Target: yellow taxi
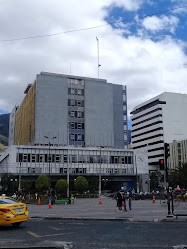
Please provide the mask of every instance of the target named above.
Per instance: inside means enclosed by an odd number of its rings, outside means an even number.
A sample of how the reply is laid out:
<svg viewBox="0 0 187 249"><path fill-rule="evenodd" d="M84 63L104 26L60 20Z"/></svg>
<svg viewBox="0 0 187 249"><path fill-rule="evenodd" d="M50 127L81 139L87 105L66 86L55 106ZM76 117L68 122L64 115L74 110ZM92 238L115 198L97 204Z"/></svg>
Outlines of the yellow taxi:
<svg viewBox="0 0 187 249"><path fill-rule="evenodd" d="M5 196L0 196L0 225L6 225L11 224L15 227L18 227L23 221L27 221L29 217L27 208L26 204L19 202L16 200L12 198Z"/></svg>

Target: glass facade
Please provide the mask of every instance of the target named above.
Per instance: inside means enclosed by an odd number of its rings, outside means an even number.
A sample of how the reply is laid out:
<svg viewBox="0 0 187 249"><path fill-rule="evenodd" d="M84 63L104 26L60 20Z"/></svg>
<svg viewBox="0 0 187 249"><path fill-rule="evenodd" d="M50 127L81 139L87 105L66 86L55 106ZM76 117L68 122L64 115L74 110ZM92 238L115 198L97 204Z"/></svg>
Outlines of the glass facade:
<svg viewBox="0 0 187 249"><path fill-rule="evenodd" d="M88 174L99 174L100 168L100 164L102 174L133 174L135 173L134 169L133 152L131 151L113 150L107 149L83 149L69 148L69 165L70 173L79 174L77 173ZM19 173L20 162L21 164L21 169L22 173L48 173L49 169L49 161L51 165L51 173L57 173L55 174L63 173L67 173L68 163L68 148L56 148L52 147L50 151L50 156L48 149L44 148L40 148L32 149L28 148L18 150L16 159L17 163L17 169Z"/></svg>
<svg viewBox="0 0 187 249"><path fill-rule="evenodd" d="M84 129L84 125L85 121L84 116L84 88L85 84L84 80L80 79L68 79L68 125L69 141L69 145L83 147L85 146L85 142L84 138L85 134Z"/></svg>

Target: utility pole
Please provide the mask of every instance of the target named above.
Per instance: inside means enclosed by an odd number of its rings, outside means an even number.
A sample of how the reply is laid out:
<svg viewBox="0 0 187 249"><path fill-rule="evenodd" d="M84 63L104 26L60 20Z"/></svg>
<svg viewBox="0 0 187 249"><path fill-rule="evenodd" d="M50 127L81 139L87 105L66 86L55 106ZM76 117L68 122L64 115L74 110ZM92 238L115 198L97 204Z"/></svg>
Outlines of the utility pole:
<svg viewBox="0 0 187 249"><path fill-rule="evenodd" d="M96 36L97 43L97 47L98 59L98 80L99 78L99 67L101 66L99 62L99 40Z"/></svg>
<svg viewBox="0 0 187 249"><path fill-rule="evenodd" d="M20 161L19 174L19 179L18 188L18 192L21 188L21 161Z"/></svg>

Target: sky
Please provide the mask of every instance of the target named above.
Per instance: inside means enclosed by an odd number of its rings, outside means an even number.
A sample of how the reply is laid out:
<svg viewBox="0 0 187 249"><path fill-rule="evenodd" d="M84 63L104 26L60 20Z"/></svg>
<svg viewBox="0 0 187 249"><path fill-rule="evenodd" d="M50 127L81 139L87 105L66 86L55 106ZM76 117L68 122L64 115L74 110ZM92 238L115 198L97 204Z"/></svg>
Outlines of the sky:
<svg viewBox="0 0 187 249"><path fill-rule="evenodd" d="M14 106L20 104L24 97L24 91L28 83L33 83L37 74L42 71L98 78L98 57L96 36L99 41L99 57L101 66L99 70L99 77L113 83L127 86L128 106L128 115L135 106L165 91L170 92L187 93L187 18L187 0L70 0L66 1L60 0L0 0L0 114L11 112Z"/></svg>

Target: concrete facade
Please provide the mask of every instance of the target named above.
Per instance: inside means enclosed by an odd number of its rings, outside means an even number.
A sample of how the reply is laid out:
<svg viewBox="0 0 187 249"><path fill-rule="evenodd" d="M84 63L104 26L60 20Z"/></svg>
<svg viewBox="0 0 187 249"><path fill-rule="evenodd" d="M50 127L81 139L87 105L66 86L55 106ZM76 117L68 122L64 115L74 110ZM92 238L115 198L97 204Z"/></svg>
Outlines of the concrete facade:
<svg viewBox="0 0 187 249"><path fill-rule="evenodd" d="M187 163L187 140L182 140L180 141L174 141L174 142L169 144L169 147L170 155L168 159L168 168L171 169L175 169L184 164Z"/></svg>
<svg viewBox="0 0 187 249"><path fill-rule="evenodd" d="M34 133L34 139L27 144L23 143L23 145L47 145L49 142L55 145L63 146L68 144L80 147L89 146L98 146L122 149L127 147L127 123L126 88L125 86L109 83L105 80L101 79L97 79L75 76L42 72L36 76L35 116L35 120ZM32 86L30 84L29 87L25 92L27 97ZM29 125L23 129L29 129ZM22 103L21 107L25 109ZM27 139L22 139L23 141L27 141ZM23 117L19 116L18 120Z"/></svg>
<svg viewBox="0 0 187 249"><path fill-rule="evenodd" d="M171 143L175 140L187 139L187 128L186 130L187 116L183 114L185 113L187 106L187 94L182 94L165 92L137 106L133 109L131 113L132 125L132 148L137 149L144 148L148 150L148 162L150 166L150 170L157 170L159 159L164 159L164 143Z"/></svg>

